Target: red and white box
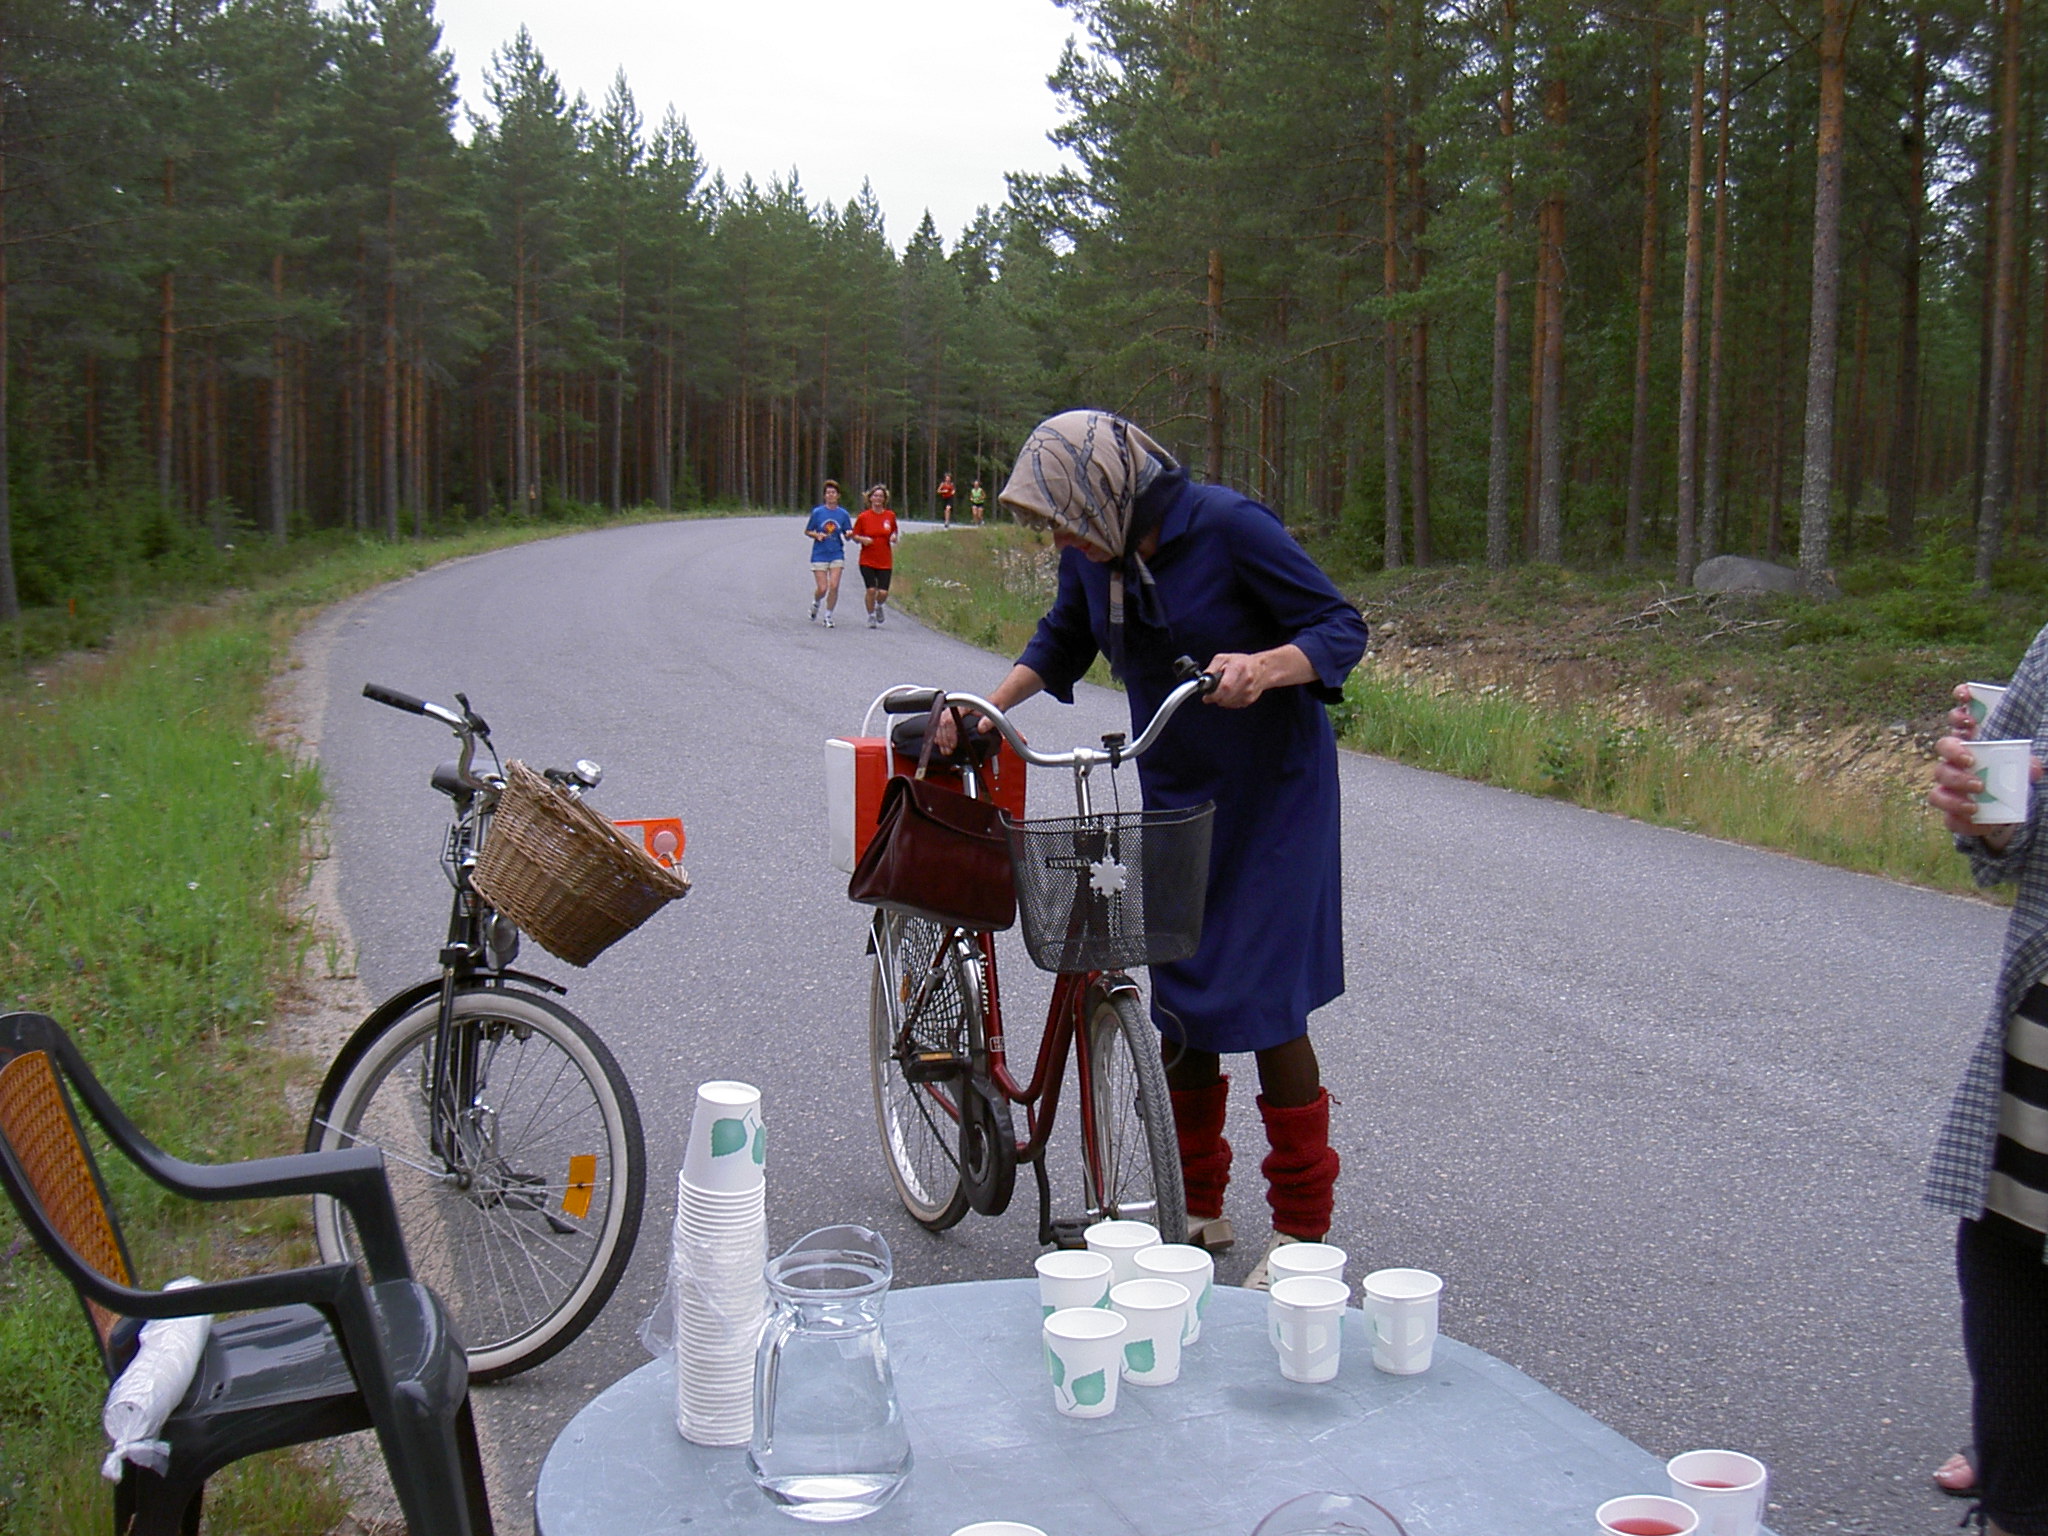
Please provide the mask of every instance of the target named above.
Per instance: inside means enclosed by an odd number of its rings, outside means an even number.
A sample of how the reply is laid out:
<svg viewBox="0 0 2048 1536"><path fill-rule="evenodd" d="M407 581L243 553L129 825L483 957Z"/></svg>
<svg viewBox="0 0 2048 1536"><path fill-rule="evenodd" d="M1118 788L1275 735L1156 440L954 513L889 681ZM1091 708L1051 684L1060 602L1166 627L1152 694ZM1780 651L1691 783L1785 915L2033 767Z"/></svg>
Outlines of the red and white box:
<svg viewBox="0 0 2048 1536"><path fill-rule="evenodd" d="M833 738L824 743L830 851L834 866L850 876L873 835L886 783L891 774L915 775L918 758L891 750L884 737ZM1027 765L1005 741L980 772L980 793L1016 819L1024 818ZM956 770L934 767L926 775L931 781L958 788L962 782Z"/></svg>

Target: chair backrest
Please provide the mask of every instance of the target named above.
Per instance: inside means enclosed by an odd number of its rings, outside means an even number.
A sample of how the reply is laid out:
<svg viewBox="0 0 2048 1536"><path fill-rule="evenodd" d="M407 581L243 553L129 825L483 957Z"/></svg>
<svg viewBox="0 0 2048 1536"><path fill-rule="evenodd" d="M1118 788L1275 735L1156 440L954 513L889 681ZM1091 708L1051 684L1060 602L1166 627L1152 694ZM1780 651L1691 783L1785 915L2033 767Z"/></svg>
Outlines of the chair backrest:
<svg viewBox="0 0 2048 1536"><path fill-rule="evenodd" d="M77 1261L122 1286L134 1284L129 1256L108 1202L106 1190L50 1050L30 1047L33 1031L10 1027L0 1033L0 1169L21 1218L47 1250L55 1240ZM113 1333L121 1318L81 1296L110 1371L120 1350ZM2 1023L14 1027L31 1021L56 1026L36 1015L12 1015Z"/></svg>

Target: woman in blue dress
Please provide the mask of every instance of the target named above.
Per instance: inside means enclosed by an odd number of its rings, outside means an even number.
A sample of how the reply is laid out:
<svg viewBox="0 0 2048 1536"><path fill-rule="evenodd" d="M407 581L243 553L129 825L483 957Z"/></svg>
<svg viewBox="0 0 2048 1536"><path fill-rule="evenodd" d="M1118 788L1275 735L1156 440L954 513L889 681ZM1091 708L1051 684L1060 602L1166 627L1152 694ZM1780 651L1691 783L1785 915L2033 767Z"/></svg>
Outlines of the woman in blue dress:
<svg viewBox="0 0 2048 1536"><path fill-rule="evenodd" d="M1147 806L1216 805L1202 947L1189 960L1152 967L1152 1004L1172 1094L1193 1241L1222 1248L1232 1236L1221 1218L1232 1153L1223 1133L1229 1080L1221 1071L1222 1055L1253 1052L1261 1085L1257 1101L1270 1150L1262 1165L1274 1227L1267 1254L1284 1242L1322 1239L1330 1225L1339 1159L1329 1143L1329 1100L1307 1029L1309 1013L1342 993L1340 813L1334 736L1325 711L1368 645L1367 625L1267 508L1224 487L1198 484L1137 426L1106 412L1069 411L1033 430L999 499L1023 521L1050 529L1062 552L1056 600L1016 664L991 697L1005 710L1042 690L1065 702L1099 652L1127 688L1134 728L1146 723L1175 683L1174 660L1190 655L1221 679L1206 708L1183 710L1138 766ZM1264 1285L1264 1257L1245 1283Z"/></svg>

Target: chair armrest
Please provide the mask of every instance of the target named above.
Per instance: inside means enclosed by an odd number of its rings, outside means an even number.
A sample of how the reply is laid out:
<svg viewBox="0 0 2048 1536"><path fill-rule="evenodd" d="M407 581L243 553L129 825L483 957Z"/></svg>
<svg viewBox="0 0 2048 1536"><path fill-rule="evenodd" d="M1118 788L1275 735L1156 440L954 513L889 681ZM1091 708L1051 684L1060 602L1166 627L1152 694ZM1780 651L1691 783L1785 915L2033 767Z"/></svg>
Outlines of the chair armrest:
<svg viewBox="0 0 2048 1536"><path fill-rule="evenodd" d="M54 1045L65 1063L65 1073L88 1110L118 1149L159 1183L186 1198L212 1201L294 1195L327 1195L344 1202L354 1219L373 1280L410 1278L411 1270L379 1150L360 1147L218 1165L191 1163L167 1153L146 1136L113 1101L68 1040L59 1031Z"/></svg>
<svg viewBox="0 0 2048 1536"><path fill-rule="evenodd" d="M109 1281L95 1271L60 1263L76 1286L92 1300L121 1316L154 1319L245 1311L297 1304L311 1305L337 1322L345 1293L362 1290L361 1278L353 1264L327 1264L165 1290L137 1289Z"/></svg>
<svg viewBox="0 0 2048 1536"><path fill-rule="evenodd" d="M372 1280L410 1279L412 1273L380 1149L364 1146L215 1165L188 1163L147 1143L135 1149L138 1163L158 1182L189 1199L217 1201L325 1194L344 1203L353 1218Z"/></svg>

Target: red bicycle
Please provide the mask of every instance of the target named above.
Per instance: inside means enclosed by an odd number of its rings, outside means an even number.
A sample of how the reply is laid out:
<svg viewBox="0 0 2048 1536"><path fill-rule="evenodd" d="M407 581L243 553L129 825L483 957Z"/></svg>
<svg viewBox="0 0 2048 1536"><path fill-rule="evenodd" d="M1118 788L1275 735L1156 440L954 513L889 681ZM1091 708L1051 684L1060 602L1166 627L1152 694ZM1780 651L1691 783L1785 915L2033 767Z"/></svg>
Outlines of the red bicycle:
<svg viewBox="0 0 2048 1536"><path fill-rule="evenodd" d="M1112 1216L1150 1221L1169 1244L1186 1238L1186 1213L1175 1132L1156 1030L1148 1019L1129 968L1185 958L1199 945L1214 804L1135 811L1096 811L1089 792L1092 769L1116 767L1152 747L1180 707L1214 689L1217 680L1183 661L1182 678L1134 743L1114 732L1099 746L1045 754L1030 747L1001 710L979 696L921 688L893 688L875 701L885 713L935 718L935 705L988 720L994 731L961 730L952 762L970 796L981 793L980 770L1002 739L1029 764L1072 771L1077 804L1075 817L1007 822L1024 940L1033 963L1057 976L1029 1081L1014 1076L1006 1049L994 935L878 909L871 930L870 1062L875 1110L886 1163L906 1211L929 1230L946 1230L970 1211L997 1216L1009 1206L1020 1162L1032 1167L1040 1200L1040 1242L1079 1247L1086 1225ZM1071 1056L1081 1121L1082 1215L1055 1218L1045 1161ZM924 719L900 721L890 733L896 751L913 755ZM1023 1134L1015 1131L1015 1106L1023 1108Z"/></svg>

